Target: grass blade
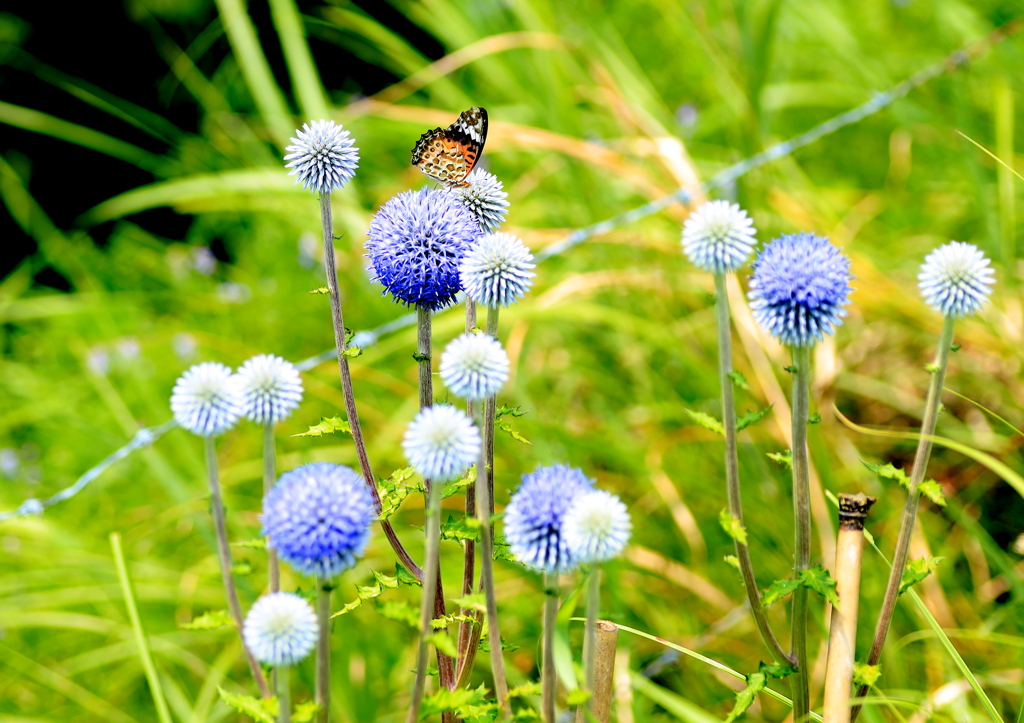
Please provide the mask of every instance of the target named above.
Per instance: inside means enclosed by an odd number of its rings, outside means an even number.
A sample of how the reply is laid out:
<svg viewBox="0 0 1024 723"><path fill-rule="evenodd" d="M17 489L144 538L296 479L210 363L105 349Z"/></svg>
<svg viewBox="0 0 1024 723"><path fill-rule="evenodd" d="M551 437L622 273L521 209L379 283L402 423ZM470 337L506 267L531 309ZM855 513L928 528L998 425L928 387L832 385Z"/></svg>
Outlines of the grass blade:
<svg viewBox="0 0 1024 723"><path fill-rule="evenodd" d="M269 0L275 26L279 35L290 75L304 116L311 120L329 118L329 109L322 83L312 59L303 22L296 6L294 0Z"/></svg>

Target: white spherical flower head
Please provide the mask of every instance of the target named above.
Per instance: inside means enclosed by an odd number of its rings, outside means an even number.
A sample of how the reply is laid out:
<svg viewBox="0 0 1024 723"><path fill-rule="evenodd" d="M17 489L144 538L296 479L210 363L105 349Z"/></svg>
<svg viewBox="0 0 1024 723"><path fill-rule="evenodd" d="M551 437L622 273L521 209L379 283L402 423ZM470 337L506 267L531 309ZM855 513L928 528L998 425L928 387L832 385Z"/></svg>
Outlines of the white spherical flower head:
<svg viewBox="0 0 1024 723"><path fill-rule="evenodd" d="M425 478L442 482L452 480L463 474L477 459L480 452L481 440L480 434L466 414L450 405L436 405L422 410L409 425L403 438L403 450L412 467Z"/></svg>
<svg viewBox="0 0 1024 723"><path fill-rule="evenodd" d="M994 272L990 267L990 261L975 245L953 241L934 250L925 259L918 277L920 290L926 302L946 317L961 317L977 312L983 306L991 292L990 286L994 283Z"/></svg>
<svg viewBox="0 0 1024 723"><path fill-rule="evenodd" d="M354 147L354 141L343 127L331 120L321 120L305 124L291 140L293 144L286 147L285 167L292 169L288 175L297 175L297 182L301 182L304 188L320 193L327 193L339 189L354 177L359 159L358 148Z"/></svg>
<svg viewBox="0 0 1024 723"><path fill-rule="evenodd" d="M445 384L456 396L469 401L480 401L496 395L508 378L509 366L508 358L500 342L486 334L464 333L449 343L442 355L440 366L440 376Z"/></svg>
<svg viewBox="0 0 1024 723"><path fill-rule="evenodd" d="M252 607L244 622L243 635L246 645L259 662L273 666L291 666L304 659L315 647L318 636L318 625L315 613L309 602L294 593L278 592L263 596Z"/></svg>
<svg viewBox="0 0 1024 723"><path fill-rule="evenodd" d="M503 189L503 184L496 176L477 166L466 179L467 186L457 186L452 189L453 194L477 217L483 230L488 233L497 231L507 215L509 203L506 199L508 195Z"/></svg>
<svg viewBox="0 0 1024 723"><path fill-rule="evenodd" d="M295 366L283 359L273 355L265 354L251 358L238 370L237 375L244 401L242 414L248 419L261 424L276 423L288 417L301 402L303 389L299 373Z"/></svg>
<svg viewBox="0 0 1024 723"><path fill-rule="evenodd" d="M584 563L597 563L609 560L619 555L629 540L632 529L631 521L626 507L616 495L602 490L592 490L577 496L565 517L563 524L563 536L573 557Z"/></svg>
<svg viewBox="0 0 1024 723"><path fill-rule="evenodd" d="M482 236L463 259L460 272L462 285L468 297L480 305L493 308L510 306L522 298L532 285L534 264L532 254L520 239L507 233L494 233Z"/></svg>
<svg viewBox="0 0 1024 723"><path fill-rule="evenodd" d="M747 261L756 243L754 227L751 220L739 206L723 200L704 202L685 222L682 237L682 248L688 259L704 272L723 273L736 271Z"/></svg>
<svg viewBox="0 0 1024 723"><path fill-rule="evenodd" d="M181 427L195 434L206 437L220 434L230 429L236 424L242 409L242 397L237 379L227 366L212 361L193 366L178 379L172 392L170 403L175 420Z"/></svg>

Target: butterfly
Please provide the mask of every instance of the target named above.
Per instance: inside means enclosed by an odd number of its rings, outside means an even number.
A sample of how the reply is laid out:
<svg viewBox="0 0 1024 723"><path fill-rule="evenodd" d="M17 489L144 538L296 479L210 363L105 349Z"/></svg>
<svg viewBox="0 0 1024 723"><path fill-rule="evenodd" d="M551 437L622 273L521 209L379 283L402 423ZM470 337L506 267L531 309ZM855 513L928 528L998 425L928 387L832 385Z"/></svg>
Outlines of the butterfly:
<svg viewBox="0 0 1024 723"><path fill-rule="evenodd" d="M425 175L450 187L469 186L466 178L477 163L483 151L488 129L488 116L485 108L473 107L460 114L459 118L447 129L436 128L423 133L412 151L412 164L418 167Z"/></svg>

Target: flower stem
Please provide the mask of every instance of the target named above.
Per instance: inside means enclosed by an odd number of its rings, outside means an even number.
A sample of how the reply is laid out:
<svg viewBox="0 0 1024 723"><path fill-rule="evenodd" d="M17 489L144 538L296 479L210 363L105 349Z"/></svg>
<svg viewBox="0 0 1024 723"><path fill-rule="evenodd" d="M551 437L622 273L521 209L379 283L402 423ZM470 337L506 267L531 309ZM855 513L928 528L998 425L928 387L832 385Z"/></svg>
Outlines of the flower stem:
<svg viewBox="0 0 1024 723"><path fill-rule="evenodd" d="M556 719L555 707L556 687L556 673L554 665L554 652L553 648L555 627L558 605L558 574L544 572L543 583L545 597L543 618L542 666L541 670L542 682L542 720L546 723L555 723Z"/></svg>
<svg viewBox="0 0 1024 723"><path fill-rule="evenodd" d="M732 370L731 327L725 273L715 273L715 280L720 382L722 395L723 425L725 431L726 453L725 457L728 509L730 514L742 523L743 519L737 450L736 416L731 375ZM748 545L734 538L734 546L747 596L757 629L777 663L794 662L782 647L771 628L765 611L761 603L761 595L757 585Z"/></svg>
<svg viewBox="0 0 1024 723"><path fill-rule="evenodd" d="M274 436L274 425L273 421L267 421L264 426L263 446L264 450L264 483L263 487L264 497L268 494L275 484L276 480L276 448ZM268 558L269 585L271 592L278 592L280 588L280 572L276 549L268 546L267 550Z"/></svg>
<svg viewBox="0 0 1024 723"><path fill-rule="evenodd" d="M289 690L289 666L279 666L274 669L276 681L276 690L279 706L278 723L290 723L291 717L290 688Z"/></svg>
<svg viewBox="0 0 1024 723"><path fill-rule="evenodd" d="M318 621L318 639L316 653L315 701L319 707L317 718L318 723L325 723L329 722L331 693L330 686L331 679L330 668L330 595L333 588L329 580L318 576L317 581L317 597L316 610Z"/></svg>
<svg viewBox="0 0 1024 723"><path fill-rule="evenodd" d="M919 486L925 475L933 443L931 438L935 430L943 385L953 338L954 318L946 316L939 340L934 368L926 400L920 436L910 476L908 495L898 536L893 562L867 663L872 666L878 663L891 622L899 592L899 588L907 561L920 495ZM861 686L857 692L857 699L867 694L868 686ZM856 719L861 706L853 708L852 720Z"/></svg>
<svg viewBox="0 0 1024 723"><path fill-rule="evenodd" d="M593 694L595 690L594 682L595 678L595 657L597 629L597 616L600 605L600 567L595 563L590 567L586 603L586 618L583 649L584 675L586 690ZM589 700L587 707L591 707Z"/></svg>
<svg viewBox="0 0 1024 723"><path fill-rule="evenodd" d="M496 405L496 397L492 396L485 401L485 412L483 434L483 441L487 457L487 461L485 469L487 492L489 498L488 513L491 518L494 514L494 449ZM500 308L496 307L488 307L486 334L497 340ZM490 527L490 533L493 540L494 534L494 525L492 520Z"/></svg>
<svg viewBox="0 0 1024 723"><path fill-rule="evenodd" d="M434 603L437 590L440 525L440 484L429 484L427 488L426 533L426 542L423 591L421 603L420 632L417 655L417 661L412 700L407 718L407 723L418 723L420 709L424 693L428 661L429 639L433 632L431 624L435 607Z"/></svg>
<svg viewBox="0 0 1024 723"><path fill-rule="evenodd" d="M811 346L792 347L794 374L792 400L792 469L795 533L794 569L797 576L810 567L810 537L811 533L807 433L809 409L810 357ZM791 677L794 723L806 723L810 712L809 689L809 663L807 653L808 589L802 586L793 592L792 613L792 651L798 670Z"/></svg>
<svg viewBox="0 0 1024 723"><path fill-rule="evenodd" d="M320 193L320 208L324 247L324 259L331 304L333 330L338 357L339 371L349 425L363 477L373 499L375 509L379 514L382 508L379 494L370 464L356 406L348 359L345 355L347 344L338 285L333 237L333 225L330 192ZM404 548L389 520L383 520L381 525L386 537L402 564L415 576L422 581L423 572Z"/></svg>
<svg viewBox="0 0 1024 723"><path fill-rule="evenodd" d="M217 461L213 437L204 438L206 461L211 498L212 515L214 520L221 572L230 611L240 637L242 636L244 619L232 575L232 561L227 536L224 509L219 483ZM245 644L243 637L242 644L251 671L262 697L269 698L271 694L268 684L259 663Z"/></svg>
<svg viewBox="0 0 1024 723"><path fill-rule="evenodd" d="M460 623L458 637L458 670L456 687L460 687L460 683L472 668L475 660L476 646L473 642L474 634L479 628L480 619L473 611L462 608L461 614L468 617L477 617L477 625L469 621ZM467 596L473 593L475 569L476 545L475 540L465 540L464 545L462 596ZM471 298L465 298L465 331L470 332L476 325L476 304ZM465 513L466 519L476 515L475 482L465 489ZM476 419L473 401L468 401L467 406L467 415ZM480 473L478 468L478 478Z"/></svg>

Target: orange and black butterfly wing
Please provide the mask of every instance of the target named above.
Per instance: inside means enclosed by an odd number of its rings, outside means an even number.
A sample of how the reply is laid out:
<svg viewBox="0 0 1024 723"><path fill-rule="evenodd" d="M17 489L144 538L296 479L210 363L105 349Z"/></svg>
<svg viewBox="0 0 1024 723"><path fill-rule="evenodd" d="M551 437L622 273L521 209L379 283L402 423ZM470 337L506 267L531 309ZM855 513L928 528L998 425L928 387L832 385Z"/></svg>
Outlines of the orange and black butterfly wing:
<svg viewBox="0 0 1024 723"><path fill-rule="evenodd" d="M421 135L412 152L412 164L418 167L425 175L449 186L464 186L469 185L465 180L480 158L486 139L488 121L486 109L474 107L462 113L454 123L446 129L435 128Z"/></svg>

